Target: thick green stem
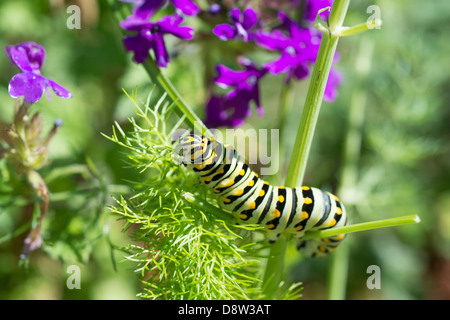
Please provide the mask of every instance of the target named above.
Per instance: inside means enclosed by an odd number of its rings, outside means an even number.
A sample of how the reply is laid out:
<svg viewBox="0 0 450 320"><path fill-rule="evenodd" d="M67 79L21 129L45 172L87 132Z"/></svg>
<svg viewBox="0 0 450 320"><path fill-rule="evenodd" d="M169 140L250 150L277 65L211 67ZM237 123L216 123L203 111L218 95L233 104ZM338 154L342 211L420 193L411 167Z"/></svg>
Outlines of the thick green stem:
<svg viewBox="0 0 450 320"><path fill-rule="evenodd" d="M339 247L339 249L332 255L331 260L329 267L328 279L327 288L327 300L341 300L345 299L346 292L348 271L349 259L349 251L348 242L344 241Z"/></svg>
<svg viewBox="0 0 450 320"><path fill-rule="evenodd" d="M360 43L359 52L355 66L355 72L360 81L359 86L355 88L350 101L349 110L349 121L347 126L342 163L343 165L340 176L338 192L345 203L348 197L347 194L351 194L358 182L358 171L364 119L366 102L366 92L365 87L366 79L371 67L371 61L373 54L373 42L367 39L363 39ZM347 242L344 242L336 253L332 257L329 271L328 286L328 299L333 300L345 300L347 272L349 255L349 250L347 246Z"/></svg>
<svg viewBox="0 0 450 320"><path fill-rule="evenodd" d="M334 31L341 28L345 17L350 0L335 0L329 19L329 30L323 34L317 58L314 67L309 88L307 94L306 100L292 154L285 183L286 187L294 187L302 185L304 175L311 145L328 77L332 64L338 41L340 35ZM278 288L284 272L284 260L287 240L282 235L279 240L271 246L263 280L263 292L266 298L271 299L273 298Z"/></svg>
<svg viewBox="0 0 450 320"><path fill-rule="evenodd" d="M307 95L306 100L292 154L286 180L286 186L293 187L302 185L303 179L307 164L309 153L325 90L329 73L332 65L339 37L339 33L334 32L341 28L345 17L350 0L339 0L334 2L333 8L330 14L329 22L330 20L329 32L323 33L323 36L314 68L312 74L311 81Z"/></svg>
<svg viewBox="0 0 450 320"><path fill-rule="evenodd" d="M316 238L326 238L342 234L352 233L357 232L364 231L381 228L397 226L409 224L415 224L420 222L420 218L416 215L411 215L409 216L405 216L393 218L379 220L361 223L355 224L350 225L338 228L334 228L320 231L311 231L307 232L303 238L304 240Z"/></svg>

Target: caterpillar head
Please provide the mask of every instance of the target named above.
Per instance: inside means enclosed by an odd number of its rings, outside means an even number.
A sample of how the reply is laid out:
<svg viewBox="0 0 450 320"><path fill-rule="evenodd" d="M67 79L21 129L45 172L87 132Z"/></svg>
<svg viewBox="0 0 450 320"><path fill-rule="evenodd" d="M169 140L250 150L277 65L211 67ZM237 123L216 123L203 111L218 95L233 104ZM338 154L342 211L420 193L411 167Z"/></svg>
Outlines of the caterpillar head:
<svg viewBox="0 0 450 320"><path fill-rule="evenodd" d="M182 164L186 166L195 165L202 165L209 162L210 164L210 160L217 155L217 147L221 145L213 139L210 139L206 137L193 134L188 135L180 138L177 145L173 151L173 158L177 163Z"/></svg>

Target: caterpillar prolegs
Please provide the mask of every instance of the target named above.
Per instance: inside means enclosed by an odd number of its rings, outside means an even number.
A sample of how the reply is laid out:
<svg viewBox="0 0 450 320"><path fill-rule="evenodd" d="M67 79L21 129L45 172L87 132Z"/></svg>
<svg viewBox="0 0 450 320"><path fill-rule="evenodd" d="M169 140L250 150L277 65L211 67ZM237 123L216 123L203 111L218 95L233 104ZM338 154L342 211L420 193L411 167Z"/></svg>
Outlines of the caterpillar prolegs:
<svg viewBox="0 0 450 320"><path fill-rule="evenodd" d="M205 137L191 134L180 139L175 151L179 161L198 175L201 182L208 186L218 197L219 205L225 210L231 212L238 221L263 225L266 229L269 242L275 243L282 233L290 234L297 242L297 248L304 256L317 257L324 256L334 251L344 238L343 234L326 238L301 240L307 230L322 230L347 225L347 218L344 206L335 195L320 190L316 188L304 186L297 188L291 188L280 186L273 186L259 177L249 166L245 160L232 148Z"/></svg>

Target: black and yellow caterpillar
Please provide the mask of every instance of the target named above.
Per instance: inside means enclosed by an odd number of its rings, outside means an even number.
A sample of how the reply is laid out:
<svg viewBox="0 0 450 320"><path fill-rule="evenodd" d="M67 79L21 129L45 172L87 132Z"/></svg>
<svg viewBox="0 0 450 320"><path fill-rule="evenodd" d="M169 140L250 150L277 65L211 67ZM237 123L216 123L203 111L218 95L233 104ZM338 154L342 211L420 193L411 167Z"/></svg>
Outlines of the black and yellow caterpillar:
<svg viewBox="0 0 450 320"><path fill-rule="evenodd" d="M280 186L273 186L259 177L249 166L247 162L232 148L207 137L190 134L180 139L175 149L179 162L195 172L199 177L201 182L208 186L218 196L219 204L223 209L232 213L238 221L261 224L265 227L269 242L275 242L283 232L289 234L297 240L297 249L306 256L315 257L324 256L334 251L344 238L343 234L326 238L301 240L307 230L322 230L347 225L347 218L344 206L335 195L311 187L291 188Z"/></svg>

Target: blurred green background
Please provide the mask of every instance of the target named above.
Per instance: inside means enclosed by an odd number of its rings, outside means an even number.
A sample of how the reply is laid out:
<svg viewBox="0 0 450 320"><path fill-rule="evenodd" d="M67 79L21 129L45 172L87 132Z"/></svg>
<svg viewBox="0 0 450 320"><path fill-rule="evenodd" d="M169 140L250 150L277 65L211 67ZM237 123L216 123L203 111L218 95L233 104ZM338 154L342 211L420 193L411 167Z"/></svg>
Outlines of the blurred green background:
<svg viewBox="0 0 450 320"><path fill-rule="evenodd" d="M366 12L369 5L378 5L383 23L381 29L341 39L338 48L341 58L336 68L345 75L335 103L323 103L304 183L332 190L340 190L352 222L359 222L415 214L423 221L418 225L372 231L350 235L346 241L350 251L347 297L351 299L450 299L450 135L448 102L450 98L450 45L446 31L450 26L450 9L445 1L352 1L345 25L353 25L366 20L372 14ZM42 249L32 253L27 270L18 266L18 259L26 232L15 232L30 219L24 182L10 171L4 160L0 160L0 299L136 299L140 284L132 262L124 261L120 247L131 240L121 230L124 224L108 215L107 206L113 204L111 196L128 192L129 180L140 180L137 171L125 167L123 151L100 134L110 134L114 120L126 126L128 117L134 114L133 107L121 88L130 92L138 86L138 94L144 102L151 86L144 69L131 62L131 56L123 50L120 31L105 1L21 0L1 0L0 5L0 47L26 41L36 41L45 47L47 55L42 71L44 75L68 88L74 96L70 101L53 96L49 103L44 96L32 109L42 112L45 130L49 131L54 120L60 117L65 123L50 145L52 164L41 171L52 193L50 209L44 223ZM294 84L287 119L281 119L279 105L282 77L265 77L260 86L265 115L262 119L254 112L243 128L280 128L281 159L279 177L269 177L273 182L282 183L308 85L307 81ZM194 41L181 48L168 38L172 53L177 49L180 53L164 71L184 98L202 118L207 91L204 87L204 77L213 66L205 63L224 63L222 53L212 47L205 50ZM300 260L293 247L288 252L289 279L303 282L303 296L309 299L323 299L326 295L329 259ZM10 63L5 54L0 54L0 121L3 130L12 119L14 101L7 93L8 83L18 69ZM74 264L81 267L81 290L69 290L66 285L67 267ZM381 290L368 290L366 268L377 264L381 271ZM81 8L81 29L68 29L65 24L70 15L65 9L73 3ZM349 128L360 129L346 148ZM346 159L345 152L357 155ZM350 122L350 109L355 116Z"/></svg>

